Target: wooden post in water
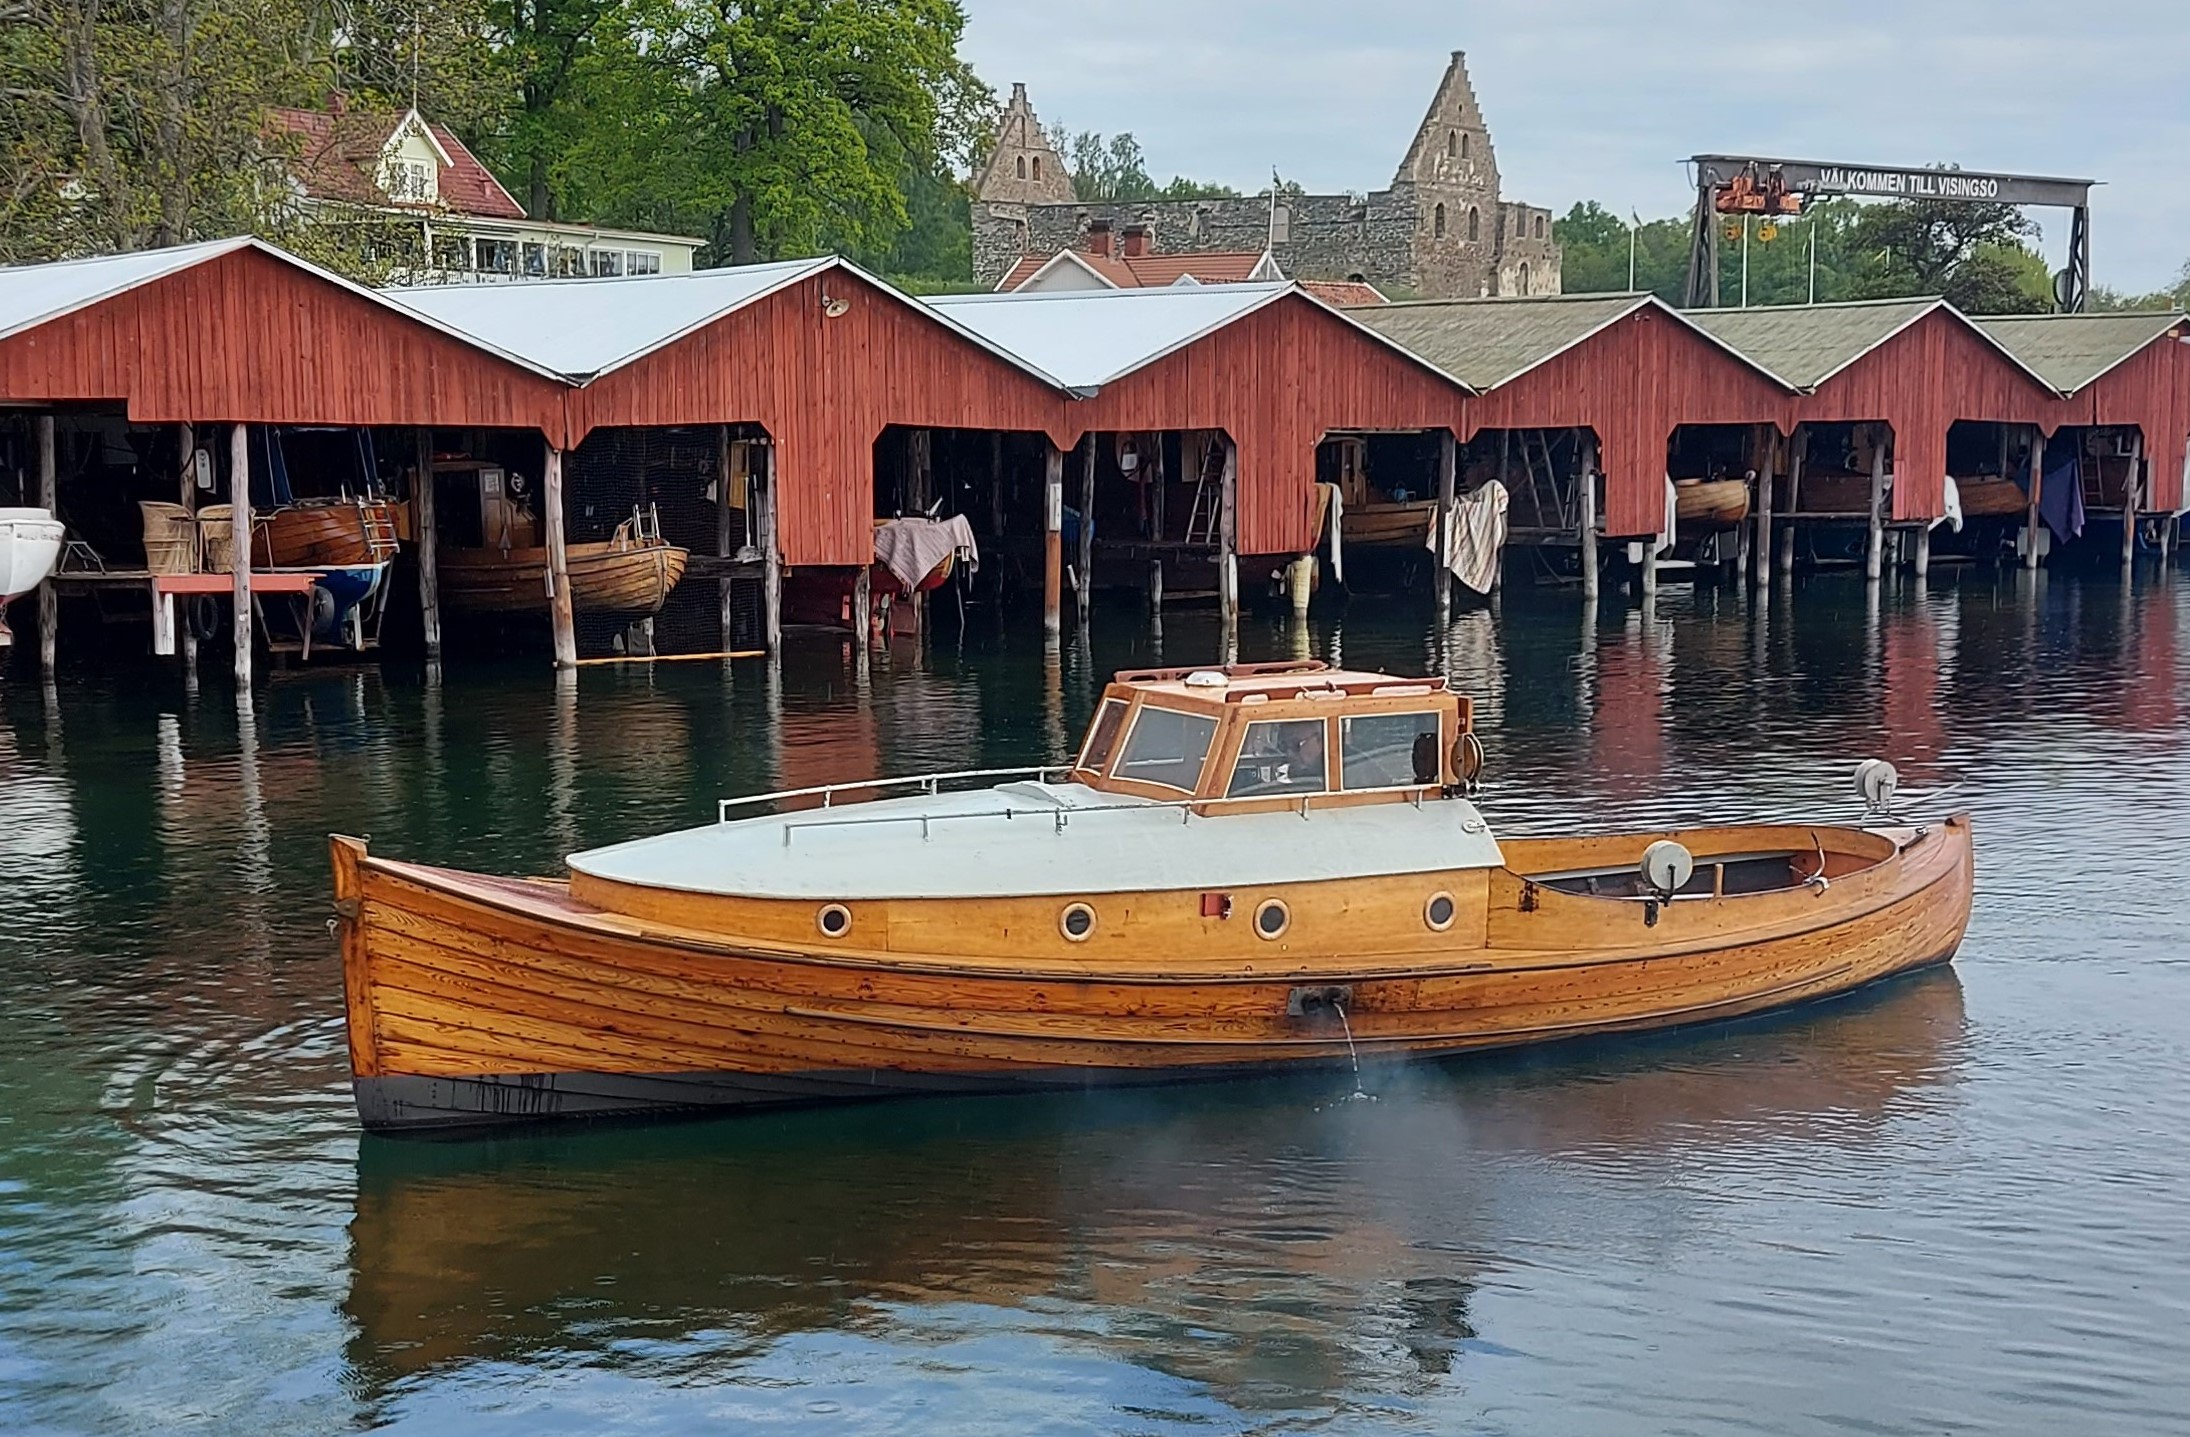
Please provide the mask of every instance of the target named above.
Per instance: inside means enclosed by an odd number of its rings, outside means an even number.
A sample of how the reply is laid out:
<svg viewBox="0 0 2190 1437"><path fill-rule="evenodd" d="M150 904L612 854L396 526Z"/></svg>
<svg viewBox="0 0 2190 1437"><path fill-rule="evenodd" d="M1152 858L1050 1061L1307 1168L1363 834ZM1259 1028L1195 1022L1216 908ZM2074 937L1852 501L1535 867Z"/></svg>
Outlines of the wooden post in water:
<svg viewBox="0 0 2190 1437"><path fill-rule="evenodd" d="M58 518L58 471L56 417L49 413L38 416L35 423L38 473L38 506ZM49 681L54 675L57 661L58 595L50 577L38 589L38 634L41 671Z"/></svg>
<svg viewBox="0 0 2190 1437"><path fill-rule="evenodd" d="M1228 435L1224 439L1224 454L1219 501L1219 526L1218 587L1221 642L1225 663L1236 659L1239 604L1237 553L1237 509L1238 459L1236 442Z"/></svg>
<svg viewBox="0 0 2190 1437"><path fill-rule="evenodd" d="M2028 492L2026 497L2025 538L2022 566L2029 570L2036 570L2039 562L2038 545L2040 512L2039 508L2043 479L2043 459L2046 437L2042 430L2034 424L2031 428L2031 448Z"/></svg>
<svg viewBox="0 0 2190 1437"><path fill-rule="evenodd" d="M181 458L177 500L185 511L192 547L191 571L197 569L196 490L196 447L194 426L187 421L178 425L178 439ZM194 630L186 621L176 625L180 630L180 652L187 685L195 690L198 640ZM179 605L180 598L169 601Z"/></svg>
<svg viewBox="0 0 2190 1437"><path fill-rule="evenodd" d="M240 692L247 692L252 679L253 655L253 618L250 583L253 558L248 425L239 422L231 426L231 556L234 647L234 673Z"/></svg>
<svg viewBox="0 0 2190 1437"><path fill-rule="evenodd" d="M777 449L772 441L759 448L762 471L756 504L759 516L759 545L761 553L763 594L764 646L771 655L779 654L781 648L783 624L782 613L783 581L779 539L779 508Z"/></svg>
<svg viewBox="0 0 2190 1437"><path fill-rule="evenodd" d="M1165 466L1162 435L1152 435L1151 453L1147 462L1149 475L1149 537L1155 546L1155 557L1150 558L1147 583L1149 607L1160 625L1164 581L1161 548L1167 537L1167 499L1168 477Z"/></svg>
<svg viewBox="0 0 2190 1437"><path fill-rule="evenodd" d="M2123 532L2120 557L2122 568L2126 573L2134 569L2137 515L2144 489L2143 478L2144 462L2142 432L2140 428L2134 441L2123 493Z"/></svg>
<svg viewBox="0 0 2190 1437"><path fill-rule="evenodd" d="M912 430L908 437L908 507L915 516L925 518L934 503L933 454L933 431L924 427ZM923 639L926 632L926 593L916 586L904 598L911 626L916 636Z"/></svg>
<svg viewBox="0 0 2190 1437"><path fill-rule="evenodd" d="M569 584L564 495L564 454L551 444L544 447L543 481L545 542L554 662L558 669L575 669L577 661L573 596Z"/></svg>
<svg viewBox="0 0 2190 1437"><path fill-rule="evenodd" d="M1803 425L1796 424L1787 442L1791 454L1788 463L1789 485L1788 516L1783 525L1778 539L1777 566L1780 573L1791 574L1794 566L1795 548L1795 515L1800 512L1800 490L1807 448L1807 435Z"/></svg>
<svg viewBox="0 0 2190 1437"><path fill-rule="evenodd" d="M1873 451L1869 489L1864 573L1867 581L1879 580L1882 573L1884 530L1884 509L1886 457L1885 425L1872 425Z"/></svg>
<svg viewBox="0 0 2190 1437"><path fill-rule="evenodd" d="M1438 444L1438 486L1435 522L1436 526L1434 550L1436 569L1433 579L1433 591L1437 616L1440 627L1449 621L1452 594L1451 557L1451 526L1456 498L1457 445L1453 432L1448 428L1437 430Z"/></svg>
<svg viewBox="0 0 2190 1437"><path fill-rule="evenodd" d="M1763 462L1758 468L1754 540L1752 546L1754 588L1759 591L1769 591L1773 561L1772 541L1773 533L1772 505L1774 482L1784 450L1782 437L1775 427L1770 430L1768 439L1761 446Z"/></svg>
<svg viewBox="0 0 2190 1437"><path fill-rule="evenodd" d="M1044 503L1044 633L1053 637L1061 634L1063 453L1053 440L1045 440Z"/></svg>
<svg viewBox="0 0 2190 1437"><path fill-rule="evenodd" d="M1597 505L1597 483L1599 460L1598 441L1592 432L1584 441L1579 483L1577 532L1582 590L1584 599L1594 601L1599 597L1600 588Z"/></svg>
<svg viewBox="0 0 2190 1437"><path fill-rule="evenodd" d="M437 524L432 429L420 426L413 432L417 466L414 495L414 541L417 551L418 579L428 677L437 677L443 646L437 572Z"/></svg>
<svg viewBox="0 0 2190 1437"><path fill-rule="evenodd" d="M999 540L1004 536L1006 521L1006 497L1003 462L1003 435L1001 431L991 432L990 461L990 532L992 540Z"/></svg>
<svg viewBox="0 0 2190 1437"><path fill-rule="evenodd" d="M1078 623L1084 627L1089 623L1093 585L1092 566L1094 553L1097 434L1090 430L1084 437L1082 445L1083 470L1080 496L1078 540L1076 610Z"/></svg>
<svg viewBox="0 0 2190 1437"><path fill-rule="evenodd" d="M872 583L872 564L863 564L858 567L854 577L852 601L852 620L855 637L856 652L864 655L871 645L873 632Z"/></svg>
<svg viewBox="0 0 2190 1437"><path fill-rule="evenodd" d="M730 425L717 425L716 461L717 515L715 554L723 564L718 579L718 613L720 649L726 652L734 648L734 586L728 563L735 551L733 541L733 515L738 506L733 503L733 445ZM743 494L748 543L757 537L751 532L755 510L750 492Z"/></svg>

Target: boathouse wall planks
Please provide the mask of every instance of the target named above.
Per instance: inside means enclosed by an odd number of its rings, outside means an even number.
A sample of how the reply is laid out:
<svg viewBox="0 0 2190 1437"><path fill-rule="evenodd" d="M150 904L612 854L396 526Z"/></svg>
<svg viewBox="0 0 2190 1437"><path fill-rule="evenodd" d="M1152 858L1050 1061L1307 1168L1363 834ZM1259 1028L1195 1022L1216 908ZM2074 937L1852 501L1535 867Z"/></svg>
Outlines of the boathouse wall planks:
<svg viewBox="0 0 2190 1437"><path fill-rule="evenodd" d="M1230 435L1238 448L1238 552L1252 556L1311 552L1317 544L1316 449L1324 434L1338 429L1459 430L1467 394L1461 384L1367 332L1304 294L1286 295L1105 386L1091 399L1074 404L1065 419L1072 426L1104 432L1217 428Z"/></svg>
<svg viewBox="0 0 2190 1437"><path fill-rule="evenodd" d="M13 401L119 401L136 422L205 421L358 425L434 425L535 429L555 437L562 427L565 384L494 354L256 244L223 249L0 338L0 397Z"/></svg>
<svg viewBox="0 0 2190 1437"><path fill-rule="evenodd" d="M570 430L574 444L593 428L747 422L762 425L775 442L781 506L776 518L784 563L851 567L871 562L875 440L891 424L1063 434L1066 399L1059 391L978 344L923 309L845 267L834 267L733 310L690 334L569 392ZM845 306L831 315L823 297Z"/></svg>

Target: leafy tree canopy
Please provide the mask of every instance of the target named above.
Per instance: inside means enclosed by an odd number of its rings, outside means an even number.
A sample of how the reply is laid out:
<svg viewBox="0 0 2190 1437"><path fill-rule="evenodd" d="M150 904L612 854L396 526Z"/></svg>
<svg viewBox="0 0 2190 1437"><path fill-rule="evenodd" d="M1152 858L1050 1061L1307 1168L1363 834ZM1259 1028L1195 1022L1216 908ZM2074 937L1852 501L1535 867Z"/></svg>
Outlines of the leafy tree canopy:
<svg viewBox="0 0 2190 1437"><path fill-rule="evenodd" d="M1108 138L1095 131L1071 133L1061 128L1050 131L1051 145L1065 161L1078 199L1092 201L1134 201L1237 197L1238 190L1174 175L1168 182L1158 183L1148 172L1143 151L1135 136L1127 131Z"/></svg>

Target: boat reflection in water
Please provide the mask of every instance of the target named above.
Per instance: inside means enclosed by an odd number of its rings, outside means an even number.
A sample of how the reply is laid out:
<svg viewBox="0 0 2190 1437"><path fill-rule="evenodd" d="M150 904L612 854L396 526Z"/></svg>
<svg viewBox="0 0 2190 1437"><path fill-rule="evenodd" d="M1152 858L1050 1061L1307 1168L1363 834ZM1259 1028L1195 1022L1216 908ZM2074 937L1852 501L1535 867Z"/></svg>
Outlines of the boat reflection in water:
<svg viewBox="0 0 2190 1437"><path fill-rule="evenodd" d="M1344 1392L1426 1392L1480 1348L1471 1311L1479 1280L1543 1247L1544 1232L1615 1226L1636 1201L1696 1203L1678 1174L1729 1167L1768 1183L1883 1141L1889 1119L1952 1100L1963 1029L1962 993L1952 970L1930 969L1827 1004L1679 1035L1372 1073L1377 1102L1344 1101L1351 1083L1330 1075L1219 1086L832 1109L735 1123L588 1127L456 1143L364 1139L351 1235L348 1356L366 1407L383 1409L419 1392L442 1404L553 1368L568 1380L704 1367L709 1382L747 1382L796 1413L815 1391L766 1394L779 1351L857 1341L871 1383L877 1345L913 1370L944 1361L935 1333L1029 1334L1081 1363L1107 1360L1244 1410L1319 1409Z"/></svg>

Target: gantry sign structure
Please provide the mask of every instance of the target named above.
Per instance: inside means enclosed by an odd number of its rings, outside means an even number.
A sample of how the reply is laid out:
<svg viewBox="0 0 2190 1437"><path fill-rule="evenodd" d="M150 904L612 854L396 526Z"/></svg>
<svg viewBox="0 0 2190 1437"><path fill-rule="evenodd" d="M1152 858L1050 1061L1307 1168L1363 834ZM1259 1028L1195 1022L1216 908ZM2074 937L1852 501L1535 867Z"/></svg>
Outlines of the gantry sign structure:
<svg viewBox="0 0 2190 1437"><path fill-rule="evenodd" d="M2055 276L2055 297L2063 312L2084 311L2090 290L2090 193L2095 180L1994 173L1939 167L1891 168L1753 156L1701 155L1692 157L1697 194L1684 304L1688 308L1716 307L1719 302L1719 252L1721 216L1753 214L1776 216L1799 214L1811 199L1833 196L1919 201L1969 201L2067 208L2072 213L2068 266Z"/></svg>

